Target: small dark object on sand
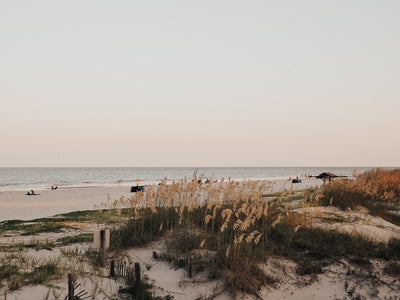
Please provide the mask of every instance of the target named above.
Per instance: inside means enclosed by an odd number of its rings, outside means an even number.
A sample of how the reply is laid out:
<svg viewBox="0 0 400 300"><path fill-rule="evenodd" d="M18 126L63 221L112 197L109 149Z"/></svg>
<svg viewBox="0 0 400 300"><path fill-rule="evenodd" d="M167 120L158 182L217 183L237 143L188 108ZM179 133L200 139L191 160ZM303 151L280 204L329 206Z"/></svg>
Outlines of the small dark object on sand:
<svg viewBox="0 0 400 300"><path fill-rule="evenodd" d="M35 194L34 190L30 190L32 191L28 191L26 195L34 195L32 196L41 195L36 193Z"/></svg>
<svg viewBox="0 0 400 300"><path fill-rule="evenodd" d="M311 176L313 177L317 177L315 178L321 179L325 182L328 178L329 183L331 180L332 179L342 177L348 177L346 176L339 176L329 172L324 172L322 173L317 176Z"/></svg>
<svg viewBox="0 0 400 300"><path fill-rule="evenodd" d="M131 192L136 192L140 191L144 192L144 186L132 186L131 188Z"/></svg>

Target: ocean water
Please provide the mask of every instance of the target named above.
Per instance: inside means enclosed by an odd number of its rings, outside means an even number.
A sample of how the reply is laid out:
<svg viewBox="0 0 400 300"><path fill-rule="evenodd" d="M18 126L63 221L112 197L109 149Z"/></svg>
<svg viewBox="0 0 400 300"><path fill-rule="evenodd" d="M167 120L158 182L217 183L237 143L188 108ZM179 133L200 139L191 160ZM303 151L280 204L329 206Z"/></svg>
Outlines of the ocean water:
<svg viewBox="0 0 400 300"><path fill-rule="evenodd" d="M123 185L136 185L138 178L142 184L157 184L166 178L168 182L177 181L186 177L190 179L197 170L197 177L204 179L220 180L221 178L237 180L280 179L286 179L290 177L304 176L304 174L317 175L323 172L329 172L339 175L351 176L356 168L359 173L373 169L373 167L288 167L281 168L277 167L253 167L249 168L243 167L233 167L227 168L221 167L197 168L193 167L177 168L136 168L132 167L124 168L109 168L0 168L0 190L27 190L32 189L37 190L44 189L48 189L53 185L64 187L99 186L116 185L118 180L122 179Z"/></svg>

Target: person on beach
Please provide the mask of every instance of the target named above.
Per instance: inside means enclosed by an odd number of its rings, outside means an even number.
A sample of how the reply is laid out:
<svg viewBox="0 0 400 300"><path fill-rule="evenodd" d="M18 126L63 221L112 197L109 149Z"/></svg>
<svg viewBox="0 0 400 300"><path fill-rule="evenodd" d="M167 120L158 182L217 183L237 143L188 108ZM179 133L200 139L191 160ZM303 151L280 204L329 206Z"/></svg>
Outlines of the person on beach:
<svg viewBox="0 0 400 300"><path fill-rule="evenodd" d="M28 191L26 195L39 195L41 194L36 194L34 190L30 190L32 191Z"/></svg>
<svg viewBox="0 0 400 300"><path fill-rule="evenodd" d="M137 182L137 186L141 185L140 184L140 179L138 179Z"/></svg>

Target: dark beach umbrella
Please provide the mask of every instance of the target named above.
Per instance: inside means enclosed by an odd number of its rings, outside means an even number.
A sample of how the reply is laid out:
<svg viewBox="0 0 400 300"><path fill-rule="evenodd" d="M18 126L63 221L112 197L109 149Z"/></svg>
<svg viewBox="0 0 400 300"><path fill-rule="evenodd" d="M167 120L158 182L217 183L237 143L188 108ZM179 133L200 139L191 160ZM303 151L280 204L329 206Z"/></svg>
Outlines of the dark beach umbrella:
<svg viewBox="0 0 400 300"><path fill-rule="evenodd" d="M317 176L311 176L313 177L317 177L315 178L321 179L325 182L328 178L329 181L332 179L340 177L348 177L346 176L339 176L329 172L324 172L322 173Z"/></svg>

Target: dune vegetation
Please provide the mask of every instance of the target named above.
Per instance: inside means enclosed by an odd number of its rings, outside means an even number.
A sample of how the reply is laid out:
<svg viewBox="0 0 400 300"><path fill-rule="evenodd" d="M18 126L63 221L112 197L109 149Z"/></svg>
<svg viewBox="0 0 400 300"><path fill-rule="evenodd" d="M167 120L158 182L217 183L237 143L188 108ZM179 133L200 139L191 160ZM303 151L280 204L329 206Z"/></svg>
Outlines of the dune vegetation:
<svg viewBox="0 0 400 300"><path fill-rule="evenodd" d="M76 212L54 217L28 221L6 221L0 224L0 235L5 238L9 236L21 236L25 242L0 246L0 288L7 286L9 291L17 290L27 285L41 285L64 278L69 272L81 277L108 278L109 271L99 266L99 251L88 246L93 237L87 228L91 223L111 228L111 242L106 265L108 269L111 259L117 261L133 248L160 242L166 245L153 252L153 260L163 260L179 268L184 268L188 277L204 276L209 280L216 279L224 285L223 289L233 295L251 294L258 297L265 286L273 287L279 285L279 279L270 272L265 272L269 260L289 260L296 263L295 276L309 278L308 285L337 262L345 260L358 268L348 267L350 276L378 282L379 278L370 261L376 259L384 261L381 272L391 277L400 277L400 238L391 238L384 241L354 232L339 231L337 225L354 226L363 221L370 222L370 215L384 218L392 226L399 225L400 170L383 170L377 169L360 175L356 178L335 179L319 188L312 188L299 191L289 190L272 192L272 183L265 181L224 182L205 184L194 174L193 178L156 186L146 186L145 191L135 192L130 198L111 199L95 211ZM144 278L140 295L127 281L127 291L136 299L173 299L171 295L159 297L152 289L152 285ZM27 251L43 251L59 248L61 257L39 260L27 257ZM344 288L347 294L356 295L357 291L346 281L348 286ZM87 244L83 249L74 249L70 244ZM46 233L51 239L35 238ZM150 269L152 264L148 262L142 267ZM98 295L95 289L91 295Z"/></svg>
<svg viewBox="0 0 400 300"><path fill-rule="evenodd" d="M355 209L360 206L367 208L372 215L381 217L386 220L400 226L400 169L389 170L375 169L359 175L355 180L341 179L335 180L324 186L323 193L324 197L333 205L337 206L343 209Z"/></svg>
<svg viewBox="0 0 400 300"><path fill-rule="evenodd" d="M393 179L398 172L375 170L361 176L354 181L344 180L332 181L321 189L310 189L297 193L290 191L272 194L268 194L269 187L266 182L251 181L245 182L228 182L211 185L203 185L194 174L193 179L146 189L146 193L139 192L129 199L121 199L114 201L112 205L116 212L122 207L130 209L131 216L125 224L114 229L111 235L113 248L126 248L139 246L164 237L168 246L168 252L165 257L191 256L191 271L206 272L210 278L219 278L223 280L227 289L234 294L241 292L257 295L263 285L273 285L275 279L265 274L260 266L272 256L286 257L298 261L298 275L322 273L321 265L332 263L339 257L350 256L365 259L377 257L398 260L400 255L400 240L393 239L388 243L377 242L359 234L329 231L313 226L316 215L301 213L295 208L301 208L333 204L347 208L365 204L363 190L368 201L374 201L374 195L378 195L377 201L398 202L398 192L399 182ZM375 185L371 184L375 175L381 179ZM297 201L295 205L288 206L293 200ZM205 256L198 253L208 253Z"/></svg>

